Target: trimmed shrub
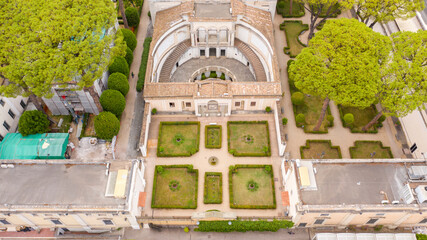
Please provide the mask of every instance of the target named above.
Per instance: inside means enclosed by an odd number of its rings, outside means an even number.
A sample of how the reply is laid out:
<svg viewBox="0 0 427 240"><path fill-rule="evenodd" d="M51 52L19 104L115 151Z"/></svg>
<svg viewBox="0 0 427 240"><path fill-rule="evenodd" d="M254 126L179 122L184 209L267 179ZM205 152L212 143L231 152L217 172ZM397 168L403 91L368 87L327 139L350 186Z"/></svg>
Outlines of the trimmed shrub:
<svg viewBox="0 0 427 240"><path fill-rule="evenodd" d="M265 109L265 110L267 113L271 112L272 108L271 110L271 107L267 106Z"/></svg>
<svg viewBox="0 0 427 240"><path fill-rule="evenodd" d="M125 59L128 64L129 68L130 67L133 61L133 51L128 47L127 46L126 52Z"/></svg>
<svg viewBox="0 0 427 240"><path fill-rule="evenodd" d="M184 232L188 233L190 231L188 227L185 227L184 230Z"/></svg>
<svg viewBox="0 0 427 240"><path fill-rule="evenodd" d="M120 92L124 96L126 96L129 90L129 84L127 78L124 74L117 72L112 74L111 74L108 79L108 89L116 90Z"/></svg>
<svg viewBox="0 0 427 240"><path fill-rule="evenodd" d="M137 43L136 37L134 33L131 30L123 28L123 29L120 30L122 33L127 46L128 47L133 51L135 50Z"/></svg>
<svg viewBox="0 0 427 240"><path fill-rule="evenodd" d="M210 74L209 78L217 78L217 74L216 71L211 71Z"/></svg>
<svg viewBox="0 0 427 240"><path fill-rule="evenodd" d="M205 80L206 78L205 73L202 73L201 76L201 80Z"/></svg>
<svg viewBox="0 0 427 240"><path fill-rule="evenodd" d="M143 51L142 56L141 63L138 76L138 80L136 88L139 93L143 88L145 80L145 77L147 64L149 53L150 48L150 44L152 39L151 37L147 37L144 41L143 46Z"/></svg>
<svg viewBox="0 0 427 240"><path fill-rule="evenodd" d="M254 221L250 220L248 221L237 220L225 221L200 221L198 228L195 228L194 231L207 232L233 232L262 231L269 231L276 232L282 228L289 228L293 227L294 223L290 221L286 220L278 220L274 219L272 221L262 220ZM231 224L228 223L231 222Z"/></svg>
<svg viewBox="0 0 427 240"><path fill-rule="evenodd" d="M125 76L129 76L129 66L125 58L120 56L116 56L108 69L110 74L112 74L118 72L124 74Z"/></svg>
<svg viewBox="0 0 427 240"><path fill-rule="evenodd" d="M380 123L384 122L386 120L386 116L385 115L381 115L381 116L378 120L377 122Z"/></svg>
<svg viewBox="0 0 427 240"><path fill-rule="evenodd" d="M112 113L103 111L99 115L95 117L94 122L94 126L97 137L108 140L113 138L116 134L117 135L120 129L120 123L116 116Z"/></svg>
<svg viewBox="0 0 427 240"><path fill-rule="evenodd" d="M133 27L137 27L139 24L139 16L137 8L129 7L125 9L125 13L128 23L129 26Z"/></svg>
<svg viewBox="0 0 427 240"><path fill-rule="evenodd" d="M148 14L147 14L150 19L151 19L151 12L149 11L148 10Z"/></svg>
<svg viewBox="0 0 427 240"><path fill-rule="evenodd" d="M49 131L49 127L50 123L47 117L43 112L37 110L34 110L30 111L25 111L21 116L19 119L19 132L24 136L40 133L45 133Z"/></svg>
<svg viewBox="0 0 427 240"><path fill-rule="evenodd" d="M283 118L282 120L282 124L285 126L287 124L288 120L287 118Z"/></svg>
<svg viewBox="0 0 427 240"><path fill-rule="evenodd" d="M157 109L155 108L154 107L151 111L151 112L154 116L157 112Z"/></svg>
<svg viewBox="0 0 427 240"><path fill-rule="evenodd" d="M220 77L221 80L225 80L225 74L223 72Z"/></svg>
<svg viewBox="0 0 427 240"><path fill-rule="evenodd" d="M124 97L120 92L116 90L109 89L107 90L106 90L102 93L100 98L100 102L104 110L112 113L117 116L119 119L126 105L126 102Z"/></svg>
<svg viewBox="0 0 427 240"><path fill-rule="evenodd" d="M354 122L354 118L353 114L349 113L348 113L344 115L343 119L345 123L345 124L349 125L353 123Z"/></svg>
<svg viewBox="0 0 427 240"><path fill-rule="evenodd" d="M279 9L283 9L285 6L285 2L281 1L280 0L277 4L277 6Z"/></svg>
<svg viewBox="0 0 427 240"><path fill-rule="evenodd" d="M327 119L329 124L328 123L328 127L333 127L334 123L333 120L334 122L334 117L331 115L327 115Z"/></svg>
<svg viewBox="0 0 427 240"><path fill-rule="evenodd" d="M302 105L304 102L304 94L301 92L294 92L291 97L291 100L294 105Z"/></svg>
<svg viewBox="0 0 427 240"><path fill-rule="evenodd" d="M297 123L297 124L301 124L301 125L305 123L305 115L303 113L299 113L301 114L296 115L295 119Z"/></svg>

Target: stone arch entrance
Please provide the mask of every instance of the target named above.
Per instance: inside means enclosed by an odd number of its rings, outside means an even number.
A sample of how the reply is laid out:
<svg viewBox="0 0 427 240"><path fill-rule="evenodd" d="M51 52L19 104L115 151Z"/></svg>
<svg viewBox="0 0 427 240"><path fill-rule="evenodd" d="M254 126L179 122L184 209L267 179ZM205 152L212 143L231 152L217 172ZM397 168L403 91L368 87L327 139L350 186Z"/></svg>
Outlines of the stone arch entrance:
<svg viewBox="0 0 427 240"><path fill-rule="evenodd" d="M218 111L218 102L214 100L210 100L207 104L208 110L211 111Z"/></svg>

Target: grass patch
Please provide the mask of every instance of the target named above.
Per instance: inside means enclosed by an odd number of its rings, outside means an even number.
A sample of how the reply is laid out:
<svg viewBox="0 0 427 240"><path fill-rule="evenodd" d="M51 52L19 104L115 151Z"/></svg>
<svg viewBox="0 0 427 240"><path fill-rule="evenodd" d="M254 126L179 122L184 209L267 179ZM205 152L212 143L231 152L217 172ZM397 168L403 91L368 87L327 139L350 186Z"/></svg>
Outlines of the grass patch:
<svg viewBox="0 0 427 240"><path fill-rule="evenodd" d="M364 109L360 109L356 107L345 107L340 105L338 106L339 110L341 119L344 127L346 127L350 129L352 133L377 133L378 131L375 124L366 131L362 131L363 126L364 126L370 122L378 113L378 112L374 105L372 105L369 107ZM344 123L343 116L348 113L349 113L353 114L354 118L354 123L350 124L349 126Z"/></svg>
<svg viewBox="0 0 427 240"><path fill-rule="evenodd" d="M144 86L146 71L148 59L150 48L150 44L152 40L152 38L150 37L146 37L143 44L143 51L141 61L141 63L138 75L138 79L137 83L136 88L138 92L142 91L142 90Z"/></svg>
<svg viewBox="0 0 427 240"><path fill-rule="evenodd" d="M57 123L50 126L51 132L58 133L68 133L68 131L70 128L72 121L72 116L70 115L58 115L54 116L49 116ZM63 121L60 127L58 127L58 123L62 117Z"/></svg>
<svg viewBox="0 0 427 240"><path fill-rule="evenodd" d="M221 148L222 136L222 126L218 125L206 125L205 128L205 147L208 148L212 148L217 149Z"/></svg>
<svg viewBox="0 0 427 240"><path fill-rule="evenodd" d="M205 172L204 193L204 203L207 204L221 204L222 202L222 173L212 172Z"/></svg>
<svg viewBox="0 0 427 240"><path fill-rule="evenodd" d="M228 151L235 156L271 156L270 138L269 136L268 121L229 121L227 125Z"/></svg>
<svg viewBox="0 0 427 240"><path fill-rule="evenodd" d="M230 208L253 209L276 209L276 203L272 165L236 165L234 166L230 166L229 175L230 206ZM253 181L256 183L256 190L254 191Z"/></svg>
<svg viewBox="0 0 427 240"><path fill-rule="evenodd" d="M276 232L280 229L285 228L291 228L294 224L293 222L286 220L278 220L274 219L271 221L264 220L252 221L243 221L239 220L223 221L200 221L198 227L194 229L194 231L207 232L231 232L238 231L236 232L259 231L269 231ZM231 224L228 223L231 222Z"/></svg>
<svg viewBox="0 0 427 240"><path fill-rule="evenodd" d="M302 21L285 21L281 24L280 25L280 29L285 31L286 37L287 47L284 48L284 53L290 55L291 59L297 56L306 45L301 42L298 37L305 31L309 29L309 28L308 24L303 24Z"/></svg>
<svg viewBox="0 0 427 240"><path fill-rule="evenodd" d="M393 155L391 151L390 147L384 147L381 141L355 141L355 146L349 148L350 152L351 158L360 159L379 158L384 159L393 158Z"/></svg>
<svg viewBox="0 0 427 240"><path fill-rule="evenodd" d="M329 140L307 140L306 142L306 146L301 146L300 148L301 158L304 159L338 159L342 158L341 152L339 146L332 146L331 141Z"/></svg>
<svg viewBox="0 0 427 240"><path fill-rule="evenodd" d="M193 165L172 165L168 166L164 165L158 165L155 169L151 208L170 208L193 209L197 208L198 174L198 169L193 169Z"/></svg>
<svg viewBox="0 0 427 240"><path fill-rule="evenodd" d="M320 116L323 104L324 99L320 98L322 97L314 96L304 95L304 103L300 105L293 104L294 117L301 113L305 115L305 123L297 125L297 127L302 127L305 133L317 133L319 134L328 133L328 127L332 127L334 123L333 122L333 118L331 114L330 107L328 106L326 115L318 131L313 131L314 127L315 127ZM288 74L289 84L291 95L296 92L300 91L295 87L293 80L289 76L289 72ZM294 61L293 60L288 61L288 66L291 64L289 63ZM330 114L332 118L328 117Z"/></svg>
<svg viewBox="0 0 427 240"><path fill-rule="evenodd" d="M160 122L158 142L157 153L157 157L175 157L190 156L198 152L199 148L200 122Z"/></svg>
<svg viewBox="0 0 427 240"><path fill-rule="evenodd" d="M276 10L278 14L282 15L282 17L287 18L297 18L301 17L305 15L305 12L304 5L295 1L293 1L292 8L292 13L290 10L290 0L281 0L277 2L277 5Z"/></svg>

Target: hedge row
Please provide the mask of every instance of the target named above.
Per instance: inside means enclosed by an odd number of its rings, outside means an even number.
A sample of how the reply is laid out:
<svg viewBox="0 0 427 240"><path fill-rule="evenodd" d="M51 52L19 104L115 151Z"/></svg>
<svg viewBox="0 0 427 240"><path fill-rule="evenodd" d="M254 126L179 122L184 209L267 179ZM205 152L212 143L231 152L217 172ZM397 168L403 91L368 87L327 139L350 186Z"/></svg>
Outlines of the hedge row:
<svg viewBox="0 0 427 240"><path fill-rule="evenodd" d="M272 165L261 165L245 164L240 164L238 165L230 166L229 169L229 192L230 208L237 209L276 209L276 202L274 182L274 177ZM241 168L264 168L264 169L268 166L271 168L270 174L271 176L271 183L273 191L273 205L257 206L259 205L242 205L234 204L233 191L232 179L233 173L237 173L238 169Z"/></svg>
<svg viewBox="0 0 427 240"><path fill-rule="evenodd" d="M292 58L295 58L296 56L297 55L292 55L289 50L290 50L290 46L288 34L285 28L286 23L292 23L290 22L300 23L303 25L304 28L301 30L297 37L297 41L303 46L306 47L307 45L301 42L298 36L299 36L305 31L309 30L309 28L308 24L302 24L302 22L303 21L297 20L293 20L291 21L285 21L281 24L280 25L280 30L284 30L286 35L286 37L287 47L284 47L284 53L288 55Z"/></svg>
<svg viewBox="0 0 427 240"><path fill-rule="evenodd" d="M205 128L205 147L209 149L220 149L222 144L222 126L220 125L206 125ZM219 129L219 144L217 145L208 145L208 129Z"/></svg>
<svg viewBox="0 0 427 240"><path fill-rule="evenodd" d="M194 153L190 152L186 154L169 154L161 153L159 147L157 147L157 156L160 157L189 157L199 151L200 131L200 122L194 121L179 121L175 122L160 122L158 142L158 146L160 146L160 137L162 133L162 125L196 125L198 126L197 135L196 148Z"/></svg>
<svg viewBox="0 0 427 240"><path fill-rule="evenodd" d="M151 204L151 208L155 208L174 209L196 209L197 207L198 186L198 169L193 169L193 165L191 164L187 164L189 165L157 165L155 169L155 172L153 184L152 199ZM195 203L196 203L195 207L190 208L188 207L177 206L169 205L155 205L154 202L156 190L157 179L157 175L160 174L159 171L160 167L161 169L168 168L187 168L188 173L194 173L196 174L196 178L195 187L196 185L195 192Z"/></svg>
<svg viewBox="0 0 427 240"><path fill-rule="evenodd" d="M342 107L343 106L339 105L338 106L340 117L344 127L346 127L350 129L351 133L374 133L372 134L378 133L377 124L374 124L373 126L374 130L369 130L365 131L357 130L356 128L347 126L344 125L345 121L344 120L344 116L343 112ZM370 106L372 107L377 111L376 107L374 105Z"/></svg>
<svg viewBox="0 0 427 240"><path fill-rule="evenodd" d="M143 46L143 51L142 55L140 68L139 70L138 79L137 83L136 88L138 92L142 91L142 90L144 86L146 71L149 54L150 48L150 44L152 40L152 38L151 37L147 37L144 41Z"/></svg>
<svg viewBox="0 0 427 240"><path fill-rule="evenodd" d="M271 149L269 132L268 121L228 121L227 124L227 135L228 149L229 153L236 157L243 157L248 156L246 157L266 156L271 156ZM265 124L266 127L267 137L268 151L265 153L240 153L235 150L230 148L230 124Z"/></svg>
<svg viewBox="0 0 427 240"><path fill-rule="evenodd" d="M301 158L304 159L304 157L303 150L311 148L310 147L310 142L323 143L329 143L329 145L331 148L332 149L337 149L338 153L338 158L341 159L342 157L341 151L339 146L332 146L331 140L307 140L305 146L301 146L300 149Z"/></svg>
<svg viewBox="0 0 427 240"><path fill-rule="evenodd" d="M278 1L276 7L276 13L282 15L283 18L298 18L304 16L305 14L304 4L294 2L293 5L293 10L291 14L289 14L289 9L285 8L284 9L285 3L285 1ZM294 14L294 10L299 7L299 11L295 13ZM287 0L288 2L290 1L288 0Z"/></svg>
<svg viewBox="0 0 427 240"><path fill-rule="evenodd" d="M380 144L380 148L386 150L387 150L390 155L390 158L394 158L390 147L384 147L382 142L380 141L372 141L364 140L354 141L354 146L350 147L349 149L351 158L354 158L353 154L352 149L356 149L357 147L357 143L376 143Z"/></svg>
<svg viewBox="0 0 427 240"><path fill-rule="evenodd" d="M222 173L220 172L205 172L204 192L204 203L207 204L221 204L222 202ZM214 176L219 177L220 183L219 182L220 190L220 197L219 201L208 201L207 198L207 190L209 186L208 187L207 178L209 176Z"/></svg>
<svg viewBox="0 0 427 240"><path fill-rule="evenodd" d="M285 228L291 228L295 224L291 221L285 220L278 220L274 219L271 221L264 220L250 221L233 220L231 221L200 221L198 227L194 229L194 231L207 232L237 232L258 231L267 231L276 232L280 229Z"/></svg>

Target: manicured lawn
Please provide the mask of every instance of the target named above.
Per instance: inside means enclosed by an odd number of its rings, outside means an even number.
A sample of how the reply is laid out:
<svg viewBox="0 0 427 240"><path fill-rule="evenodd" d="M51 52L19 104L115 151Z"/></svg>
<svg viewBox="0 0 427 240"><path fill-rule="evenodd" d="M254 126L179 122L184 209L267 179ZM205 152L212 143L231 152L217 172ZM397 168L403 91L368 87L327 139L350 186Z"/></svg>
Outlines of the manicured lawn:
<svg viewBox="0 0 427 240"><path fill-rule="evenodd" d="M200 122L160 122L158 142L157 155L159 157L170 157L191 156L199 150L199 140Z"/></svg>
<svg viewBox="0 0 427 240"><path fill-rule="evenodd" d="M193 170L192 167L188 168L191 165L184 165L164 166L157 165L155 172L151 208L178 208L193 209L197 208L197 202L198 170ZM163 170L159 172L159 166Z"/></svg>
<svg viewBox="0 0 427 240"><path fill-rule="evenodd" d="M271 154L269 134L268 125L268 121L250 121L246 122L242 121L236 122L229 121L227 124L228 140L228 151L235 156L270 156Z"/></svg>
<svg viewBox="0 0 427 240"><path fill-rule="evenodd" d="M276 9L278 14L282 15L284 18L295 17L301 17L305 15L305 12L303 4L298 3L295 1L293 1L292 8L292 12L290 12L290 0L281 0L276 3L278 4ZM285 7L281 8L279 6L283 5L279 2L283 2L284 6Z"/></svg>
<svg viewBox="0 0 427 240"><path fill-rule="evenodd" d="M222 127L217 125L206 125L205 130L205 147L208 148L221 148L222 134Z"/></svg>
<svg viewBox="0 0 427 240"><path fill-rule="evenodd" d="M287 47L284 48L285 53L289 55L293 58L297 56L305 46L304 44L299 41L298 37L304 30L308 30L308 25L304 23L303 25L301 21L285 21L280 25L280 29L285 31L287 44Z"/></svg>
<svg viewBox="0 0 427 240"><path fill-rule="evenodd" d="M272 170L270 167L270 172L266 172L265 166L272 166L270 165L236 165L234 170L230 169L229 177L230 203L230 208L240 208L249 209L254 208L267 209L276 208L274 184Z"/></svg>
<svg viewBox="0 0 427 240"><path fill-rule="evenodd" d="M207 204L218 204L222 203L222 173L208 172L205 173L204 192L204 203Z"/></svg>
<svg viewBox="0 0 427 240"><path fill-rule="evenodd" d="M364 109L360 109L355 107L349 107L339 106L340 114L342 117L346 114L349 113L353 114L354 118L354 122L351 127L347 126L345 126L344 122L342 119L343 126L346 127L350 128L352 132L362 132L362 128L367 124L376 116L378 112L375 107L374 105ZM369 128L367 132L377 132L374 124L371 128Z"/></svg>
<svg viewBox="0 0 427 240"><path fill-rule="evenodd" d="M306 142L306 146L301 146L300 148L301 158L304 159L338 159L342 158L340 148L339 146L331 146L331 141L329 140L307 140Z"/></svg>
<svg viewBox="0 0 427 240"><path fill-rule="evenodd" d="M361 159L374 158L393 158L393 155L391 151L390 147L383 147L382 142L380 141L355 141L355 146L351 147L350 148L350 152L351 158Z"/></svg>

